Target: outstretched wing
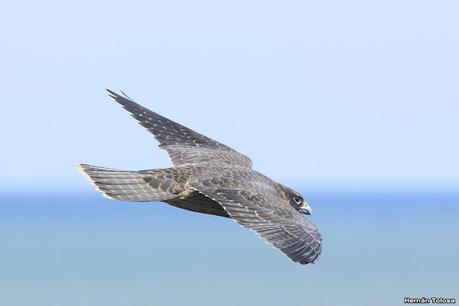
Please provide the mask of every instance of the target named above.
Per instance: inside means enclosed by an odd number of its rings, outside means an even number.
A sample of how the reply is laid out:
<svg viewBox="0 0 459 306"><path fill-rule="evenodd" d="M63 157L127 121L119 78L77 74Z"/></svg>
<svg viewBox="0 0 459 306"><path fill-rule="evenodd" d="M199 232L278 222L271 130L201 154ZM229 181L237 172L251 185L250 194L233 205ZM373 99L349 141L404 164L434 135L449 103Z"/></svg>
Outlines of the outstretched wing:
<svg viewBox="0 0 459 306"><path fill-rule="evenodd" d="M187 164L204 164L202 163L231 164L251 168L252 164L251 160L246 156L229 147L162 116L132 101L129 97L120 95L110 90L107 90L110 96L123 106L143 126L149 130L160 143L159 147L165 149L168 153L174 165L177 166Z"/></svg>
<svg viewBox="0 0 459 306"><path fill-rule="evenodd" d="M313 263L318 259L321 252L321 237L316 226L297 211L279 193L274 186L270 184L254 171L241 172L231 175L226 175L216 178L197 179L190 183L196 190L220 204L235 221L244 227L254 231L269 243L283 252L292 260L304 264Z"/></svg>

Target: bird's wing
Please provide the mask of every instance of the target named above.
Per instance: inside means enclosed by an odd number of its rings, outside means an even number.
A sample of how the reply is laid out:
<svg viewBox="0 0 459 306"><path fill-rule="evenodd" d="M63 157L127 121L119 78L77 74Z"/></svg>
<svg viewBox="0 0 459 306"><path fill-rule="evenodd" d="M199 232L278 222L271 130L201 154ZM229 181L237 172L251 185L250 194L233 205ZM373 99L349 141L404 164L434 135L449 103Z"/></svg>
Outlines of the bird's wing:
<svg viewBox="0 0 459 306"><path fill-rule="evenodd" d="M168 153L174 165L177 166L187 164L201 164L205 163L230 164L236 165L248 168L252 168L252 161L246 156L229 147L162 116L132 101L129 97L120 95L110 90L107 90L110 96L123 106L143 126L152 133L159 143L159 147L165 149Z"/></svg>
<svg viewBox="0 0 459 306"><path fill-rule="evenodd" d="M287 200L283 198L275 188L255 177L251 177L246 181L247 175L240 174L196 179L189 183L196 190L220 204L234 220L242 226L255 232L270 244L279 249L294 261L303 264L313 263L318 259L321 252L321 236L314 224L291 206Z"/></svg>

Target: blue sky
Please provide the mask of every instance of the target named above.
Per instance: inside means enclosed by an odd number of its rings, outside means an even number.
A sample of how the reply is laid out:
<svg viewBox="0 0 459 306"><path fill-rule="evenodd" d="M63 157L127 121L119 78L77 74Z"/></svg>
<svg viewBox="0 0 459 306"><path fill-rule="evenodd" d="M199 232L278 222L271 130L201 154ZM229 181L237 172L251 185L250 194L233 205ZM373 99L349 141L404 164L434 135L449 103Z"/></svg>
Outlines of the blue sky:
<svg viewBox="0 0 459 306"><path fill-rule="evenodd" d="M459 90L459 26L457 1L217 1L97 1L62 2L45 0L38 2L10 2L4 5L0 14L2 107L0 126L2 169L0 184L2 191L43 190L91 190L86 181L76 172L74 165L78 162L128 169L166 167L170 165L166 153L157 148L153 138L106 96L104 89L124 90L143 105L239 150L253 158L256 169L278 180L300 188L341 190L352 189L455 189L459 182Z"/></svg>

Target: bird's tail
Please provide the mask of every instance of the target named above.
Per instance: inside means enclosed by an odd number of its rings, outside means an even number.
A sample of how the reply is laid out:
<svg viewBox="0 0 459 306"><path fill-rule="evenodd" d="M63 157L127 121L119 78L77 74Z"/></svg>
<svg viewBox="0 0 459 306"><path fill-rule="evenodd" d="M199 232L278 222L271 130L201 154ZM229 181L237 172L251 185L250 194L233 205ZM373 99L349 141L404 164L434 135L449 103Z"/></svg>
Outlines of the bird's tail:
<svg viewBox="0 0 459 306"><path fill-rule="evenodd" d="M126 201L141 202L148 202L163 201L177 197L180 191L176 182L161 178L161 170L141 171L126 171L94 166L83 164L78 164L77 167L90 181L96 189L102 193L107 198Z"/></svg>

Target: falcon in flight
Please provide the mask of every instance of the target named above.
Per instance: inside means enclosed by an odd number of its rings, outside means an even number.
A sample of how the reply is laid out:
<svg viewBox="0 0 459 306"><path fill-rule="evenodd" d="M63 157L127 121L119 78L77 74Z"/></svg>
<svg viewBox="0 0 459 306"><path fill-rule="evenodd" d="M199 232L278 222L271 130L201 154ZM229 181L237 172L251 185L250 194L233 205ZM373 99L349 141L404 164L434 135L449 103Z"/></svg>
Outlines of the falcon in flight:
<svg viewBox="0 0 459 306"><path fill-rule="evenodd" d="M311 215L311 208L299 193L252 169L252 161L246 156L227 146L162 116L136 103L123 93L120 95L108 89L109 95L120 104L159 141L159 147L166 150L175 166L170 168L135 171L119 170L83 164L78 165L79 169L105 197L117 200L139 202L164 202L179 208L197 212L231 218L243 227L253 231L270 244L284 253L292 260L301 264L315 263L321 253L321 236L316 226L305 215Z"/></svg>

